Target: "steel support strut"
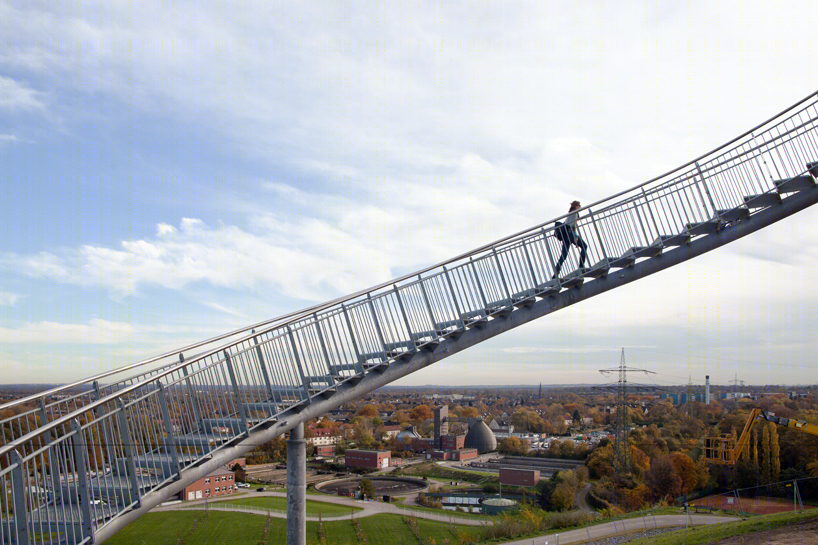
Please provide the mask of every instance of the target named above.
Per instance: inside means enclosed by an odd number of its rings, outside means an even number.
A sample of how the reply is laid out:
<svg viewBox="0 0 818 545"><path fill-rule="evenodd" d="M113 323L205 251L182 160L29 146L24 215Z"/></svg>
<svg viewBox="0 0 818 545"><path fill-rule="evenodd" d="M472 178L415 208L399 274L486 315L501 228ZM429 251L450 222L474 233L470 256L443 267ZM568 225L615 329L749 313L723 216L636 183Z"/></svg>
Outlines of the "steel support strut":
<svg viewBox="0 0 818 545"><path fill-rule="evenodd" d="M306 442L304 438L304 424L300 422L290 430L287 444L287 545L306 545Z"/></svg>

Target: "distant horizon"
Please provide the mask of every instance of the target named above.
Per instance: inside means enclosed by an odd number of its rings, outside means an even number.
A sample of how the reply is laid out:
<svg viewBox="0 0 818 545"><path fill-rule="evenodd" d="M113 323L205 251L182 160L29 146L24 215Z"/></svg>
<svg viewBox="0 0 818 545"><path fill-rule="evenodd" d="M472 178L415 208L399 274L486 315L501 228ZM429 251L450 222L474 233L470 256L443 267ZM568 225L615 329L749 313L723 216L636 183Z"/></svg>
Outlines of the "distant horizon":
<svg viewBox="0 0 818 545"><path fill-rule="evenodd" d="M381 387L374 391L393 389L438 389L444 391L463 389L530 389L535 390L539 389L539 384L532 385L528 384L502 384L488 385L480 384L455 386L439 384L411 385L397 385L393 383ZM818 383L798 384L777 384L773 383L759 384L746 384L736 387L731 384L724 384L711 382L709 387L739 391L743 388L777 387L784 388L818 388ZM543 389L613 386L613 383L542 383ZM45 387L49 389L63 386L70 383L0 383L0 387ZM695 383L691 385L684 383L678 384L665 384L661 388L681 388L690 386L696 388L704 388L703 384ZM643 392L634 392L634 394L649 394L654 392L645 391ZM645 386L638 383L628 383L632 386ZM115 383L100 382L100 386L107 385ZM88 385L83 385L86 389Z"/></svg>

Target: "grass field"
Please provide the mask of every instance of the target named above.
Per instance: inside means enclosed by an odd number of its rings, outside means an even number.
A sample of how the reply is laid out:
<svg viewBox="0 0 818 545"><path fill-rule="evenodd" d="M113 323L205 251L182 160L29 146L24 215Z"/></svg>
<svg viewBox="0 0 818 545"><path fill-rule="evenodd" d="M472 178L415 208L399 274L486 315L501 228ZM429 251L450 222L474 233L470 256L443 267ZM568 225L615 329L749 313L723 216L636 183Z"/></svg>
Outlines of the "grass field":
<svg viewBox="0 0 818 545"><path fill-rule="evenodd" d="M699 545L711 543L728 537L777 528L798 522L811 519L818 518L818 510L811 510L795 513L794 512L755 516L743 521L707 526L689 530L681 530L657 536L631 541L628 545Z"/></svg>
<svg viewBox="0 0 818 545"><path fill-rule="evenodd" d="M107 542L111 545L145 545L168 544L191 545L240 545L279 544L285 541L287 520L243 513L212 511L167 511L147 514L124 529ZM369 545L418 545L419 541L403 516L382 514L355 520ZM428 543L430 538L440 545L445 539L454 544L459 534L479 535L479 528L416 519L417 529L424 543ZM355 545L359 543L357 531L351 520L323 523L326 545ZM318 522L307 522L307 544L319 545Z"/></svg>
<svg viewBox="0 0 818 545"><path fill-rule="evenodd" d="M210 506L218 506L218 504L224 504L245 506L280 511L286 511L286 498L280 497L246 497L211 503ZM348 515L352 512L356 512L362 510L362 508L335 504L313 500L306 500L306 511L308 516L318 516L319 512L323 516L334 516Z"/></svg>

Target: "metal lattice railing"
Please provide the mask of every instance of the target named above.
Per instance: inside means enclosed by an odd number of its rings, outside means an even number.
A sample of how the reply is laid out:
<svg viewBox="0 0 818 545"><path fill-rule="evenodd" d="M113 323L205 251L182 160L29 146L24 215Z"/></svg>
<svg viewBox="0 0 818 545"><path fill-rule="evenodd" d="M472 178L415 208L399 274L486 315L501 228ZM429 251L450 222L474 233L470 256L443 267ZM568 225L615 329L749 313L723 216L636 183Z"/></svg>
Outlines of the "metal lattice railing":
<svg viewBox="0 0 818 545"><path fill-rule="evenodd" d="M553 220L421 271L329 303L316 306L89 379L1 406L0 485L0 544L57 541L86 544L99 529L138 505L145 494L182 479L185 469L273 421L294 407L329 398L345 383L355 383L372 370L410 359L413 355L524 306L638 261L723 229L781 201L783 195L813 185L818 169L818 97L814 94L739 138L669 173L579 210L575 229L588 248L586 266L581 269L579 247L569 244L564 265L557 276L557 264L566 244L556 238Z"/></svg>

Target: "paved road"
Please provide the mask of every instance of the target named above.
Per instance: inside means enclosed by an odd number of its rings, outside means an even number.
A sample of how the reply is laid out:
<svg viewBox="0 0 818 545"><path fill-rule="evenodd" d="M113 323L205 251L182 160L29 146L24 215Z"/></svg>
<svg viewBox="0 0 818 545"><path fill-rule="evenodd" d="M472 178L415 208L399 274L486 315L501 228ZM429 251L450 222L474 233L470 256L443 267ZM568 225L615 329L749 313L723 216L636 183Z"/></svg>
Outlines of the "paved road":
<svg viewBox="0 0 818 545"><path fill-rule="evenodd" d="M598 514L587 502L587 496L591 488L591 483L586 483L581 490L577 491L574 507L577 507L581 511L589 514L593 516L597 516Z"/></svg>
<svg viewBox="0 0 818 545"><path fill-rule="evenodd" d="M477 526L487 524L488 521L458 516L454 513L450 515L401 508L396 505L381 502L357 500L341 496L312 496L308 495L307 498L322 502L355 507L363 509L354 513L337 516L321 516L321 521L348 520L352 517L357 518L383 513L398 514L442 522ZM206 502L202 500L190 501L156 508L151 511L161 511L185 509L197 505L203 508L207 503L207 508L213 510L238 511L258 514L264 509L248 507L244 509L232 507L218 508L218 503L231 501L229 497L223 496L216 501L212 500ZM286 498L286 493L278 492L264 492L251 495L240 496L241 498L270 496ZM286 514L280 511L270 511L271 516L285 518ZM314 516L307 516L307 521L318 521L320 517Z"/></svg>
<svg viewBox="0 0 818 545"><path fill-rule="evenodd" d="M712 515L693 515L670 515L648 516L611 522L574 530L532 538L508 542L503 545L561 545L583 543L617 535L629 533L647 529L710 525L740 520L735 517L724 517Z"/></svg>

